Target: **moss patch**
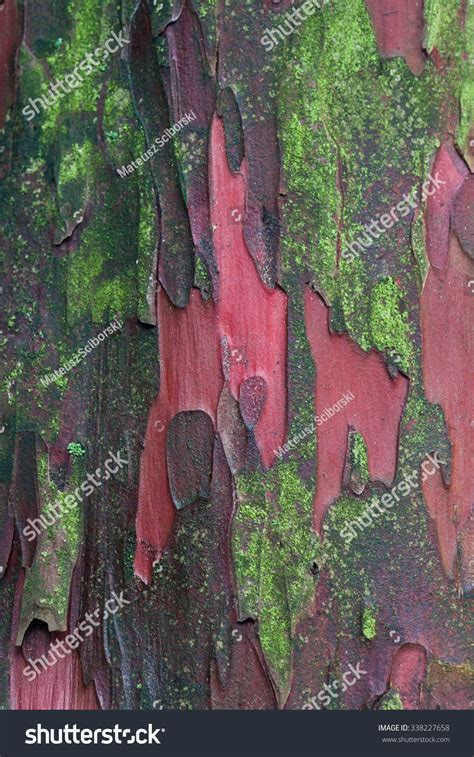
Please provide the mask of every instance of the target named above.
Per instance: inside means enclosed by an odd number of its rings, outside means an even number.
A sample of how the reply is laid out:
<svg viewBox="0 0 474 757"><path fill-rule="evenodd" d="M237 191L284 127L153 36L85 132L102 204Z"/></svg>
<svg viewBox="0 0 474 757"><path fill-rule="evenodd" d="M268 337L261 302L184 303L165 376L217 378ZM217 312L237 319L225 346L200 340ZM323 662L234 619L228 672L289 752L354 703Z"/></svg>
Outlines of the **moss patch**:
<svg viewBox="0 0 474 757"><path fill-rule="evenodd" d="M404 708L399 692L395 689L391 689L382 699L379 706L379 710L403 710Z"/></svg>
<svg viewBox="0 0 474 757"><path fill-rule="evenodd" d="M257 618L261 644L283 701L288 694L294 633L298 619L303 615L312 598L314 590L314 577L310 568L316 559L320 563L322 550L317 537L312 528L312 492L301 483L295 460L280 464L265 476L250 474L238 477L239 508L234 520L233 553L239 592L240 616Z"/></svg>
<svg viewBox="0 0 474 757"><path fill-rule="evenodd" d="M362 620L362 630L364 637L368 640L373 640L376 636L376 617L374 612L371 607L367 607L363 609Z"/></svg>

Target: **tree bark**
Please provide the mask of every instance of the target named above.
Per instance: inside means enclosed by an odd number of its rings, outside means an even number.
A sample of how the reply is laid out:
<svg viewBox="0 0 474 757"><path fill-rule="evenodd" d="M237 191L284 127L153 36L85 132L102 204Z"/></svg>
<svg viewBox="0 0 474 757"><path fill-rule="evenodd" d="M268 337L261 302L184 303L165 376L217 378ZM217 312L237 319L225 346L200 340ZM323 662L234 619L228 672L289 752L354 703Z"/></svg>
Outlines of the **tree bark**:
<svg viewBox="0 0 474 757"><path fill-rule="evenodd" d="M0 706L9 709L181 708L186 709L466 709L473 705L474 488L473 327L474 305L474 5L458 0L331 0L295 15L292 3L192 1L6 0L0 8L1 236L3 249L0 534ZM74 645L68 640L83 622L92 630ZM122 32L126 41L112 53L104 45ZM350 685L344 676L351 668L364 671ZM68 649L62 656L50 648L59 640ZM114 593L127 601L112 613Z"/></svg>

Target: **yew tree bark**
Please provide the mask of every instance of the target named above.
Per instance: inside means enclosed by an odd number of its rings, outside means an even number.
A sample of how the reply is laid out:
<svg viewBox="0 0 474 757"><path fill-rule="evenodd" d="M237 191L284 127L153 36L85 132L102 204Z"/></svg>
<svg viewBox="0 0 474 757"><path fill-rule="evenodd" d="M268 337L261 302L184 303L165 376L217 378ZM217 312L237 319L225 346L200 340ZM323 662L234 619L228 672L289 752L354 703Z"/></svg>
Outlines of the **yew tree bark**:
<svg viewBox="0 0 474 757"><path fill-rule="evenodd" d="M68 0L4 0L0 7L1 244L3 268L1 296L0 705L6 709L183 708L300 709L357 663L366 673L323 706L336 709L466 709L473 705L474 484L473 331L474 301L474 4L459 0L329 0L291 28L289 0ZM93 614L99 621L80 643L30 680L26 669ZM115 53L88 58L121 31L127 41ZM104 477L105 461L120 450L129 462ZM115 593L128 604L103 620L106 603ZM32 537L27 525L42 515L53 522ZM67 92L50 88L75 72L79 77ZM98 339L115 318L122 326Z"/></svg>

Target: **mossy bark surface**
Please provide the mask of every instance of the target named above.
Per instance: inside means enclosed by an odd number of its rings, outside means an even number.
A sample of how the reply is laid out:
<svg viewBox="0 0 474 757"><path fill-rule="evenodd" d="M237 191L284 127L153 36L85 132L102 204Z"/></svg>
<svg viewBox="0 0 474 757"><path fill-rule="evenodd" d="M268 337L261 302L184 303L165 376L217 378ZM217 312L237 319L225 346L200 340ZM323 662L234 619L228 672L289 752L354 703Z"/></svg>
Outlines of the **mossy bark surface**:
<svg viewBox="0 0 474 757"><path fill-rule="evenodd" d="M299 709L358 661L368 673L329 702L328 709L468 709L474 702L472 599L474 595L474 404L472 388L474 337L474 5L462 0L400 0L394 13L386 0L329 0L288 34L289 1L145 0L6 0L0 10L0 228L2 272L0 422L0 706L6 709L73 708ZM75 650L29 682L23 668L76 629L89 612L102 620ZM115 614L108 613L106 603L116 591L130 601ZM106 476L105 462L120 450L128 463ZM53 522L31 540L25 530L39 516ZM70 93L54 94L51 84L77 76ZM103 46L113 35L126 41L112 54ZM383 225L377 235L366 229L376 220ZM395 489L391 507L379 507Z"/></svg>

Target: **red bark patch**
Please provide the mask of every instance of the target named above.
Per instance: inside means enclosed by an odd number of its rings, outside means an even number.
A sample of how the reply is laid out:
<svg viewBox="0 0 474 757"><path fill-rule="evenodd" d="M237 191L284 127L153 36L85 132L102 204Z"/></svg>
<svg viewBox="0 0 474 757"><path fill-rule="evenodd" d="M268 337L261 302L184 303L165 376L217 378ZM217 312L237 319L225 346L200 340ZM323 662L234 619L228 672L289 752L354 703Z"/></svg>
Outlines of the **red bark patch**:
<svg viewBox="0 0 474 757"><path fill-rule="evenodd" d="M458 158L452 147L444 145L439 150L435 165L448 183L446 188L442 187L428 203L427 222L428 248L431 265L420 301L423 348L423 367L426 397L430 402L440 404L445 414L452 451L451 481L449 487L445 484L439 471L424 482L423 491L428 510L435 523L443 567L448 577L454 578L457 534L461 535L467 526L474 500L474 482L471 471L474 454L474 399L472 389L472 366L474 362L474 263L467 253L472 247L472 214L473 186L466 167ZM474 543L463 541L463 583L468 586L474 581L467 575L470 561L474 559ZM449 218L453 209L453 228L457 235L449 232L450 227ZM459 245L458 236L469 249L465 251ZM445 232L439 237L440 221ZM442 206L438 194L444 198Z"/></svg>
<svg viewBox="0 0 474 757"><path fill-rule="evenodd" d="M405 644L397 652L393 661L390 676L390 684L393 688L397 689L401 697L404 709L420 709L420 693L421 687L426 671L426 652L422 646L411 644Z"/></svg>
<svg viewBox="0 0 474 757"><path fill-rule="evenodd" d="M0 99L0 127L3 127L5 116L13 100L14 92L14 75L16 51L20 43L21 37L21 21L17 6L16 0L5 0L0 7L0 91L3 95Z"/></svg>
<svg viewBox="0 0 474 757"><path fill-rule="evenodd" d="M379 50L381 55L386 58L403 57L413 73L419 75L423 71L425 59L423 52L423 0L367 0L367 7L372 20Z"/></svg>
<svg viewBox="0 0 474 757"><path fill-rule="evenodd" d="M474 321L474 267L472 262L462 250L456 238L452 234L449 250L449 261L447 269L443 272L430 268L421 300L421 320L423 340L423 366L426 396L429 402L441 404L445 415L452 449L451 485L446 486L439 471L424 482L423 490L429 513L435 521L443 566L447 575L453 579L456 553L456 532L461 533L466 525L474 502L474 481L472 475L472 460L474 456L474 401L472 389L472 366L474 362L474 342L472 325ZM467 565L474 556L474 543L466 544L464 558ZM471 280L473 289L468 288Z"/></svg>
<svg viewBox="0 0 474 757"><path fill-rule="evenodd" d="M368 449L368 463L370 479L383 481L387 486L392 483L396 473L399 425L408 389L408 380L400 374L391 380L381 354L373 350L368 353L361 350L346 334L331 334L329 327L329 310L321 299L308 288L305 293L306 329L317 371L315 391L317 416L321 416L325 410L336 404L346 392L351 392L355 398L326 420L317 424L317 487L314 505L315 528L319 531L329 505L341 495L347 447L348 434L350 427L363 435Z"/></svg>
<svg viewBox="0 0 474 757"><path fill-rule="evenodd" d="M217 305L203 301L197 290L192 290L188 307L181 309L173 307L163 290L158 293L157 316L160 338L159 350L161 371L159 395L150 413L140 474L139 505L136 524L138 541L134 570L148 583L151 578L151 564L166 546L173 525L174 508L170 492L166 467L166 433L170 420L180 411L203 410L216 423L217 403L227 376L232 397L239 400L241 383L252 377L255 394L257 378L268 386L268 396L255 427L255 435L264 466L270 467L275 457L274 449L283 443L286 425L286 295L279 289L268 289L261 281L243 238L242 221L246 190L246 171L244 165L240 174L231 173L227 162L222 121L216 117L213 123L210 153L211 215L218 268L219 287L216 293Z"/></svg>
<svg viewBox="0 0 474 757"><path fill-rule="evenodd" d="M15 710L98 710L100 707L93 684L84 685L82 668L78 652L72 651L50 667L39 661L43 654L51 665L55 658L50 651L49 643L58 640L64 640L67 634L50 634L38 625L28 631L23 650L16 648L13 653L10 674L10 685L11 707ZM30 665L35 662L35 670L39 671L35 679L31 680L31 673L28 678L22 672Z"/></svg>
<svg viewBox="0 0 474 757"><path fill-rule="evenodd" d="M426 247L430 263L434 268L443 269L447 266L450 227L450 219L454 198L469 171L450 143L444 143L438 152L433 168L432 174L439 177L445 184L439 187L435 193L427 199L426 230Z"/></svg>
<svg viewBox="0 0 474 757"><path fill-rule="evenodd" d="M452 222L453 229L456 233L465 252L469 254L471 258L474 258L474 176L470 173L466 178L457 196L454 204Z"/></svg>
<svg viewBox="0 0 474 757"><path fill-rule="evenodd" d="M141 462L139 500L136 525L138 544L135 566L136 571L147 583L151 578L151 563L165 548L171 531L175 510L169 488L166 461L166 438L169 421L180 411L203 410L215 424L218 401L223 384L219 353L215 307L211 301L205 302L197 290L192 290L189 304L184 310L174 307L162 289L158 295L157 316L160 338L160 393L150 413L145 441L145 449Z"/></svg>
<svg viewBox="0 0 474 757"><path fill-rule="evenodd" d="M286 425L286 342L287 297L279 288L269 289L263 284L245 244L242 225L246 191L247 172L245 159L239 173L231 173L227 162L222 121L216 117L213 122L211 146L211 219L215 228L214 239L218 263L220 285L217 309L220 337L228 341L230 352L230 388L233 396L238 400L241 383L247 379L259 377L267 386L267 398L255 428L257 442L265 467L270 467L275 457L274 451L283 443Z"/></svg>
<svg viewBox="0 0 474 757"><path fill-rule="evenodd" d="M233 645L232 663L228 681L224 687L220 681L215 664L211 669L211 703L212 709L241 709L250 710L257 709L261 710L276 709L277 705L275 696L265 664L253 623L245 623L237 626L232 632Z"/></svg>

